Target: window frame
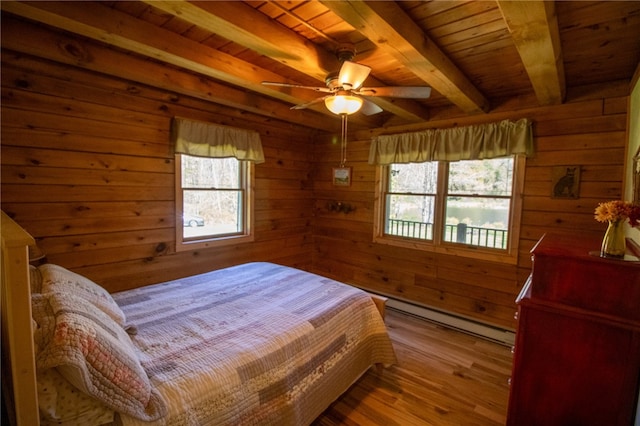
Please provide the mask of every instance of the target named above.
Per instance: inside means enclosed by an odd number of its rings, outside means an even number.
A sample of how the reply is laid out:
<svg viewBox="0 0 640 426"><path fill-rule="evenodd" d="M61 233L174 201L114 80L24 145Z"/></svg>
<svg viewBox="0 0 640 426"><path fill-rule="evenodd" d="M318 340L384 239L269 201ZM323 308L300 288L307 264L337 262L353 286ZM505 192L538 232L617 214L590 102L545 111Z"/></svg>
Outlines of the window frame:
<svg viewBox="0 0 640 426"><path fill-rule="evenodd" d="M240 190L243 195L242 204L242 212L239 216L243 219L243 232L216 236L191 237L185 240L183 229L183 205L182 168L182 155L188 155L176 153L174 158L175 164L175 235L176 246L175 249L178 252L230 245L251 242L255 240L254 231L254 164L253 161L239 160Z"/></svg>
<svg viewBox="0 0 640 426"><path fill-rule="evenodd" d="M376 166L376 196L374 202L374 219L373 242L376 243L431 252L510 264L517 264L521 224L523 194L526 157L522 155L514 155L514 161L513 182L511 200L511 209L509 217L509 234L507 247L505 250L468 245L443 240L443 218L445 214L445 202L448 195L447 190L448 165L444 162L439 162L438 169L438 178L435 199L435 206L433 230L433 240L423 240L385 234L386 195L387 191L390 166L386 165Z"/></svg>

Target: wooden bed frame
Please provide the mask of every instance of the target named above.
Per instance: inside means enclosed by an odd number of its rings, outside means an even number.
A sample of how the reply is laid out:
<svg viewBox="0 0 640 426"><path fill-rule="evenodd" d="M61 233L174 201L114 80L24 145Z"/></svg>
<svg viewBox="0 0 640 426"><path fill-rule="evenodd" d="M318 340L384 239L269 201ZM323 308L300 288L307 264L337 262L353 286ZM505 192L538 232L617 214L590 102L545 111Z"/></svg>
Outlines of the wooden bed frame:
<svg viewBox="0 0 640 426"><path fill-rule="evenodd" d="M35 244L35 239L2 211L1 224L1 280L2 348L2 391L6 415L11 425L28 426L40 424L38 409L31 308L28 247Z"/></svg>
<svg viewBox="0 0 640 426"><path fill-rule="evenodd" d="M37 426L41 423L39 417L32 321L28 247L35 244L34 238L2 211L1 231L2 240L1 285L2 303L1 307L2 321L2 378L4 406L10 426ZM370 294L384 319L386 297Z"/></svg>

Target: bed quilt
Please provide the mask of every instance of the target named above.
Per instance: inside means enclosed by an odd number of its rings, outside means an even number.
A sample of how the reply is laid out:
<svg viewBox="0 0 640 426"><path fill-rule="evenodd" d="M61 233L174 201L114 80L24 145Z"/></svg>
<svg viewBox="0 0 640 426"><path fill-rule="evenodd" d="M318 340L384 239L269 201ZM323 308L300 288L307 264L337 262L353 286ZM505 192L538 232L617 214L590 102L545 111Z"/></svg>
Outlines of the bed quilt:
<svg viewBox="0 0 640 426"><path fill-rule="evenodd" d="M152 383L166 402L169 412L167 417L149 424L122 414L120 421L125 425L308 425L373 364L394 364L395 355L383 321L369 295L356 288L305 271L264 262L256 262L114 294L114 298L126 315L128 323L136 327L138 333L131 337Z"/></svg>

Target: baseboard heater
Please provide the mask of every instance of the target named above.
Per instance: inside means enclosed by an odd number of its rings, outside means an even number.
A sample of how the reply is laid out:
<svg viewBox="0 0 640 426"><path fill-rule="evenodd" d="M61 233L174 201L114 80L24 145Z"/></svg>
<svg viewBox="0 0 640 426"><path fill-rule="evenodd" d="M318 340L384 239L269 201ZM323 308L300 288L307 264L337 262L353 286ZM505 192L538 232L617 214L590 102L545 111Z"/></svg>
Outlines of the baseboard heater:
<svg viewBox="0 0 640 426"><path fill-rule="evenodd" d="M385 307L426 319L457 330L475 335L509 346L513 346L515 341L515 333L511 331L494 327L448 313L431 309L423 306L419 306L396 299L388 298Z"/></svg>

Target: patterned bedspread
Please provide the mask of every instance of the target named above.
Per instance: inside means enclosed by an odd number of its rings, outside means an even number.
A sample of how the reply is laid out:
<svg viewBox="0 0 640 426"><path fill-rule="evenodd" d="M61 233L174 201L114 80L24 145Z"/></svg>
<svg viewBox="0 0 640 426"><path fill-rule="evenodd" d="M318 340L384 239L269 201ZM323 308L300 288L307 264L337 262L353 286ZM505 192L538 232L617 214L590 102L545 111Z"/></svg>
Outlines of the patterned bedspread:
<svg viewBox="0 0 640 426"><path fill-rule="evenodd" d="M374 363L394 364L395 355L383 321L370 297L360 290L323 277L292 268L259 262L241 265L169 282L113 294L114 298L126 314L128 323L137 327L137 333L132 338L151 381L165 400L169 409L169 417L148 424L123 415L120 419L124 425L308 425Z"/></svg>

